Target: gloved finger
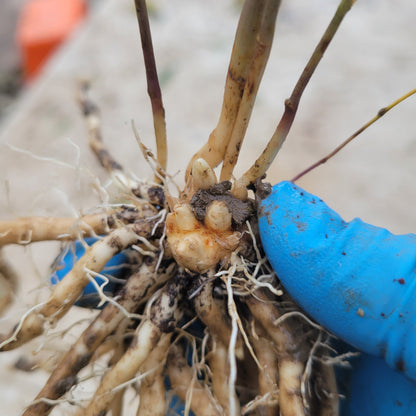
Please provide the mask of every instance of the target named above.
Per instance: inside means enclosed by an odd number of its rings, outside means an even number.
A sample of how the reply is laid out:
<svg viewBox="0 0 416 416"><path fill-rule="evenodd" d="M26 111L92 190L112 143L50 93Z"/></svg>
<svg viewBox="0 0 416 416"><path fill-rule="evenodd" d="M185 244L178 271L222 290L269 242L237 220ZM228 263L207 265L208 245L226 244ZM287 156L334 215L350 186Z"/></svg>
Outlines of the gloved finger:
<svg viewBox="0 0 416 416"><path fill-rule="evenodd" d="M360 416L364 415L379 416L407 416L416 414L416 382L413 381L392 370L382 359L365 354L360 355L350 359L351 368L338 369L345 374L338 374L339 388L339 393L346 398L340 400L341 409L340 414L343 416Z"/></svg>
<svg viewBox="0 0 416 416"><path fill-rule="evenodd" d="M126 250L114 256L105 266L101 273L104 277L99 276L93 277L98 286L102 286L104 294L111 297L115 292L119 290L122 284L122 280L127 277L130 269L131 257ZM68 272L73 269L74 264L85 254L85 247L80 241L76 241L73 245L68 247L67 251L63 253L55 260L54 271L50 279L52 284L56 284L65 277ZM101 299L94 284L91 281L84 289L82 294L75 304L78 306L89 308L96 308L100 304ZM85 243L90 246L99 239L96 238L85 238Z"/></svg>
<svg viewBox="0 0 416 416"><path fill-rule="evenodd" d="M378 356L383 356L389 365L416 380L416 357L414 350L416 343L416 303L414 299L416 292L416 235L412 234L395 236L387 230L369 225L358 219L346 222L317 197L306 192L289 181L274 186L272 194L259 204L259 223L261 239L268 258L281 281L296 302L319 323L350 344L363 351Z"/></svg>

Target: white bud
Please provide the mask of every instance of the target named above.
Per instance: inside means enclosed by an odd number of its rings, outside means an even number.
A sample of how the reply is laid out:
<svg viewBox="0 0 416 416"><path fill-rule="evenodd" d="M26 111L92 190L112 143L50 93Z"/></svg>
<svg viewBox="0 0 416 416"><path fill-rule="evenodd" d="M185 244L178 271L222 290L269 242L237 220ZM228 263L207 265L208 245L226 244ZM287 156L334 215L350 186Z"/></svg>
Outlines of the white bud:
<svg viewBox="0 0 416 416"><path fill-rule="evenodd" d="M207 189L217 183L216 175L214 171L204 159L198 158L193 162L192 171L193 184L196 189Z"/></svg>
<svg viewBox="0 0 416 416"><path fill-rule="evenodd" d="M220 232L230 230L232 221L232 215L224 201L213 201L209 206L206 211L205 220L205 225L209 228L215 231Z"/></svg>
<svg viewBox="0 0 416 416"><path fill-rule="evenodd" d="M240 180L238 180L234 182L231 190L232 195L237 198L242 200L246 200L248 196L247 187L243 184L245 183L241 183Z"/></svg>
<svg viewBox="0 0 416 416"><path fill-rule="evenodd" d="M190 231L195 229L198 225L198 221L195 217L189 204L185 204L175 205L174 211L176 215L176 222L179 229L185 231Z"/></svg>

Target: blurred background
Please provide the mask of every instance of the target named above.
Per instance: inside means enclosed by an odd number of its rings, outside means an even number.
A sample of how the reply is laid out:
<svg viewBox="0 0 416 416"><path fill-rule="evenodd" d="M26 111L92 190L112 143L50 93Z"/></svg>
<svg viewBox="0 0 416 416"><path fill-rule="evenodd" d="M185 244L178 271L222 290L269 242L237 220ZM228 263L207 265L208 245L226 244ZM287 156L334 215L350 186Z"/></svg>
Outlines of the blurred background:
<svg viewBox="0 0 416 416"><path fill-rule="evenodd" d="M95 191L97 183L106 184L107 177L87 148L86 131L76 100L77 80L88 77L92 83L92 95L100 106L104 139L114 156L130 171L139 177L151 178L152 174L141 156L131 128L134 121L144 143L154 148L153 126L133 2L129 0L98 0L83 2L82 11L77 0L68 5L75 14L70 22L54 18L51 33L41 26L40 37L44 37L34 63L25 62L31 43L22 41L22 22L30 2L22 0L5 0L0 18L0 220L32 215L74 216L92 211L102 200ZM304 94L292 131L268 174L268 180L274 183L290 178L329 152L384 107L415 86L416 51L414 47L416 4L413 0L360 0L346 18ZM181 183L188 160L203 144L216 124L220 112L225 77L241 2L234 0L154 0L149 2L153 40L166 113L169 147L168 171ZM333 159L299 181L299 185L318 195L347 220L356 216L397 233L415 232L416 176L416 98L411 98L388 114ZM237 177L250 166L272 134L283 111L284 103L337 6L336 0L293 0L283 2L278 19L274 45L236 172ZM55 243L34 244L32 248L10 247L5 251L22 279L15 305L1 321L1 328L9 328L40 295L36 289L47 281L49 265L60 249ZM12 367L22 352L1 353L0 397L5 414L15 415L35 396L48 373L42 370L27 374ZM48 42L59 45L47 59L43 56ZM39 56L43 65L35 66ZM63 12L55 9L56 16Z"/></svg>

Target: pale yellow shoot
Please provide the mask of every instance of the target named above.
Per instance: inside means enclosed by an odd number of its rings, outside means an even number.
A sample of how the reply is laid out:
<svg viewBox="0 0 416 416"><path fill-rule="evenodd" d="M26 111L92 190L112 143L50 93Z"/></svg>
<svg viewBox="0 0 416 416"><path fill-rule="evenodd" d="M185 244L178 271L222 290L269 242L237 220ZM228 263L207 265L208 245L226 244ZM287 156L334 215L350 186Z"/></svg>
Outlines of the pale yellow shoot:
<svg viewBox="0 0 416 416"><path fill-rule="evenodd" d="M232 219L232 215L224 201L213 201L207 209L205 220L205 225L210 229L217 232L221 232L226 231L231 229Z"/></svg>
<svg viewBox="0 0 416 416"><path fill-rule="evenodd" d="M206 161L202 158L197 158L193 163L192 167L192 171L193 185L195 189L207 189L217 183L217 179L216 175L214 171Z"/></svg>

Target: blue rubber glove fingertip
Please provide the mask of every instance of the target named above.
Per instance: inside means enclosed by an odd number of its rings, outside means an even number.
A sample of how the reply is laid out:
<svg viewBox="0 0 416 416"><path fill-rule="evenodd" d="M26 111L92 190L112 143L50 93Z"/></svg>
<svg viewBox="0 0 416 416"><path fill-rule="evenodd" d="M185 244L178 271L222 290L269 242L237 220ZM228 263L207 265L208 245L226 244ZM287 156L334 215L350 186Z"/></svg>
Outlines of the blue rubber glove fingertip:
<svg viewBox="0 0 416 416"><path fill-rule="evenodd" d="M359 219L347 223L321 200L289 182L282 182L274 187L271 195L261 202L259 209L259 226L262 243L268 258L279 278L294 300L310 315L322 325L350 344L361 350L384 358L391 367L404 372L412 379L416 379L416 357L413 353L416 342L416 304L413 300L416 289L416 236L412 234L396 236L384 229L367 224Z"/></svg>

